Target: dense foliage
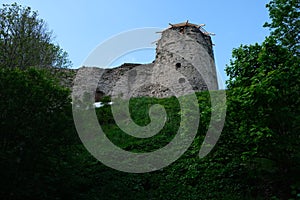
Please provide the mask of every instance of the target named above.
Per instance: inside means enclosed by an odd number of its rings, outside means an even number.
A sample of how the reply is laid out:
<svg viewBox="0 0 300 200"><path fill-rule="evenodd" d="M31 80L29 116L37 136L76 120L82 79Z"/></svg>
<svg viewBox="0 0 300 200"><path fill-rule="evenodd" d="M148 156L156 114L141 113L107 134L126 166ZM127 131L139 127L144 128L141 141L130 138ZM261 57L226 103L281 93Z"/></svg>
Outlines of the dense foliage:
<svg viewBox="0 0 300 200"><path fill-rule="evenodd" d="M71 66L71 62L68 59L67 53L61 49L59 45L53 43L53 39L52 32L48 30L47 26L44 20L38 18L38 14L36 11L32 11L30 7L23 7L15 3L10 5L4 3L0 11L0 67L13 68L22 68L34 66L37 67L67 67Z"/></svg>
<svg viewBox="0 0 300 200"><path fill-rule="evenodd" d="M270 23L265 23L264 27L269 27L271 31L271 36L275 38L280 45L287 48L296 55L300 56L300 4L299 0L273 0L266 6L269 10L269 14L271 21Z"/></svg>
<svg viewBox="0 0 300 200"><path fill-rule="evenodd" d="M221 137L213 151L203 159L199 159L198 153L209 123L211 110L209 93L203 92L197 94L201 116L198 133L194 142L185 154L178 160L169 166L161 170L144 174L133 174L116 171L103 165L89 154L81 144L74 129L70 109L70 102L65 101L55 112L48 112L46 107L41 107L35 112L39 118L35 120L27 116L22 117L22 122L9 120L20 112L20 108L37 109L33 100L17 103L18 109L10 109L3 101L1 110L7 110L8 115L2 119L1 131L5 144L2 144L1 184L3 189L1 195L7 199L135 199L252 199L281 198L296 197L298 190L289 187L297 188L297 174L299 174L299 157L298 153L299 143L294 136L285 135L285 140L267 127L256 122L263 118L255 119L257 115L247 117L233 94L228 92L229 103L227 121ZM109 104L96 110L100 123L105 132L112 142L126 150L136 152L148 152L162 147L168 143L177 132L180 109L176 98L159 99L143 97L130 100L130 107L133 118L137 124L144 125L150 122L147 114L151 105L158 103L164 105L167 111L168 119L164 129L154 137L147 139L138 139L130 137L120 130L114 121ZM49 92L41 91L43 95L32 99L40 99L44 96L55 94L51 102L60 101L59 93L67 95L66 90L57 88L47 81ZM33 93L28 86L27 93L34 97L38 93ZM25 76L38 73L34 70ZM16 71L12 74L16 77ZM242 120L245 115L245 122ZM6 97L6 102L10 98ZM247 128L248 123L251 128Z"/></svg>
<svg viewBox="0 0 300 200"><path fill-rule="evenodd" d="M243 46L234 50L233 55L234 59L227 68L227 72L230 77L228 84L228 102L229 106L227 122L235 136L240 147L241 157L247 168L249 168L249 179L256 183L257 190L266 191L273 193L286 193L290 190L290 186L299 187L300 148L299 137L300 111L299 90L300 60L287 49L277 45L269 38L262 45L254 44L256 45ZM287 197L280 197L284 199Z"/></svg>
<svg viewBox="0 0 300 200"><path fill-rule="evenodd" d="M266 23L265 26L270 27L272 31L270 36L266 38L262 44L245 45L233 50L233 58L230 64L226 69L229 79L227 82L228 92L229 116L227 122L235 136L240 147L235 150L241 151L241 157L245 166L248 171L247 178L248 182L256 183L251 192L260 193L266 193L266 198L271 198L267 194L275 194L273 198L287 199L289 194L296 198L300 198L300 144L299 140L300 108L300 68L299 45L300 18L299 2L292 0L285 1L277 0L273 0L267 6L270 12L271 23Z"/></svg>
<svg viewBox="0 0 300 200"><path fill-rule="evenodd" d="M14 69L14 70L2 68L0 71L0 108L1 112L0 119L1 126L0 127L1 138L0 151L1 162L0 167L1 199L22 199L26 198L31 199L42 199L48 197L56 184L60 184L57 179L62 172L64 159L67 155L61 149L67 149L69 144L72 144L76 140L70 116L71 111L69 95L69 90L61 87L48 71L29 68L25 70Z"/></svg>

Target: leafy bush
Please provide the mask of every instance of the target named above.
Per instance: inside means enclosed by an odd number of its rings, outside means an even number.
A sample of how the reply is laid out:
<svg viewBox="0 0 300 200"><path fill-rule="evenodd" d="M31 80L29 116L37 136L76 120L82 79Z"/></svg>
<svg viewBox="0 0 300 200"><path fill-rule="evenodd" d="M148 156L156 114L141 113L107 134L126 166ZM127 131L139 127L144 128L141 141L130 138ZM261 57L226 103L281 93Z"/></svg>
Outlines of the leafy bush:
<svg viewBox="0 0 300 200"><path fill-rule="evenodd" d="M61 170L64 166L65 153L64 149L68 149L77 140L70 116L71 112L70 93L68 89L59 86L58 81L52 78L46 70L38 70L33 68L29 68L23 71L2 68L0 71L0 107L1 113L0 117L1 149L0 155L1 159L1 184L2 188L0 194L5 199L22 199L26 198L35 199L48 198L60 189L56 185L60 180Z"/></svg>

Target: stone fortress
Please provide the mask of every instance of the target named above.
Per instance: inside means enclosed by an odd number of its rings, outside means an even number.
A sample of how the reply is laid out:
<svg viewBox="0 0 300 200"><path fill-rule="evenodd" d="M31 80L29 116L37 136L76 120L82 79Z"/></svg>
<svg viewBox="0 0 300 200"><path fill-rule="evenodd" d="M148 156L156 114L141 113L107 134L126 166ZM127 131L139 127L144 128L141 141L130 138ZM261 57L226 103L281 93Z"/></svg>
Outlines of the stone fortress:
<svg viewBox="0 0 300 200"><path fill-rule="evenodd" d="M85 84L87 83L86 77L89 77L90 81L98 81L95 92L95 101L101 101L102 96L118 96L126 98L141 96L149 96L161 98L172 96L180 96L198 91L209 90L218 90L218 85L213 50L213 46L210 34L202 28L205 25L197 25L191 23L187 22L176 24L170 24L170 27L161 32L161 38L157 41L156 54L156 58L152 63L146 64L133 64L127 63L115 68L107 69L92 67L82 67L76 71L75 87L73 87L73 95L79 96L83 95L82 90L86 89L91 90L91 88L82 86L76 89L76 85ZM90 77L92 73L93 77Z"/></svg>

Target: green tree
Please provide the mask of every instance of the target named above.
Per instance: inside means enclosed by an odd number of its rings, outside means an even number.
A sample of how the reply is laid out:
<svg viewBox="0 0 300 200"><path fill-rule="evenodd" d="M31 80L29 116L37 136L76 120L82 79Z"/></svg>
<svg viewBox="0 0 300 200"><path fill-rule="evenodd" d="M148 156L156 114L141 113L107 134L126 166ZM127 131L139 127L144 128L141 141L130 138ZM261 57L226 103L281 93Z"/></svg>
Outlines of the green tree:
<svg viewBox="0 0 300 200"><path fill-rule="evenodd" d="M71 62L68 59L67 53L61 49L59 45L53 43L53 39L52 32L48 30L47 26L44 20L38 18L38 14L36 11L32 11L30 7L23 7L15 3L10 5L4 3L2 8L0 8L0 67L17 68L21 68L23 69L30 66L47 67L67 67L71 66Z"/></svg>
<svg viewBox="0 0 300 200"><path fill-rule="evenodd" d="M76 149L73 145L78 143L73 124L70 99L70 91L60 86L57 80L54 79L48 70L43 69L29 68L23 70L15 69L0 68L0 129L0 182L1 188L0 195L0 199L56 199L55 197L73 194L67 187L72 187L72 183L68 182L72 180L73 173L71 165Z"/></svg>
<svg viewBox="0 0 300 200"><path fill-rule="evenodd" d="M264 27L268 27L272 30L271 35L277 39L279 43L286 47L293 52L299 56L300 54L300 4L299 0L273 0L266 6L269 10L269 14L271 21L270 23L265 23Z"/></svg>
<svg viewBox="0 0 300 200"><path fill-rule="evenodd" d="M291 0L287 1L273 0L268 5L270 12L271 23L266 25L274 29L270 36L261 44L248 45L244 45L233 50L233 58L226 70L229 80L227 81L228 87L228 109L229 129L234 133L236 140L234 150L241 153L241 160L246 167L248 178L244 177L249 183L256 182L258 187L255 188L262 194L267 193L275 194L284 199L289 197L290 185L299 185L299 181L294 177L300 177L300 144L299 140L300 108L300 82L299 78L300 74L299 65L300 67L299 46L299 2Z"/></svg>

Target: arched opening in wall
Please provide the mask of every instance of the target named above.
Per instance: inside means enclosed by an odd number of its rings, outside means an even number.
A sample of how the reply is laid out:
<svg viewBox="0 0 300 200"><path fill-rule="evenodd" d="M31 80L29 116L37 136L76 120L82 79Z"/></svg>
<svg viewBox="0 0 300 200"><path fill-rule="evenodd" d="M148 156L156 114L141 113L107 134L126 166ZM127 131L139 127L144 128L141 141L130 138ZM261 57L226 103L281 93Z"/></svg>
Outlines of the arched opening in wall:
<svg viewBox="0 0 300 200"><path fill-rule="evenodd" d="M176 65L176 70L180 68L181 67L181 63L176 63L175 67Z"/></svg>
<svg viewBox="0 0 300 200"><path fill-rule="evenodd" d="M106 94L102 91L100 91L97 87L95 94L95 102L100 102L100 101L105 95Z"/></svg>

